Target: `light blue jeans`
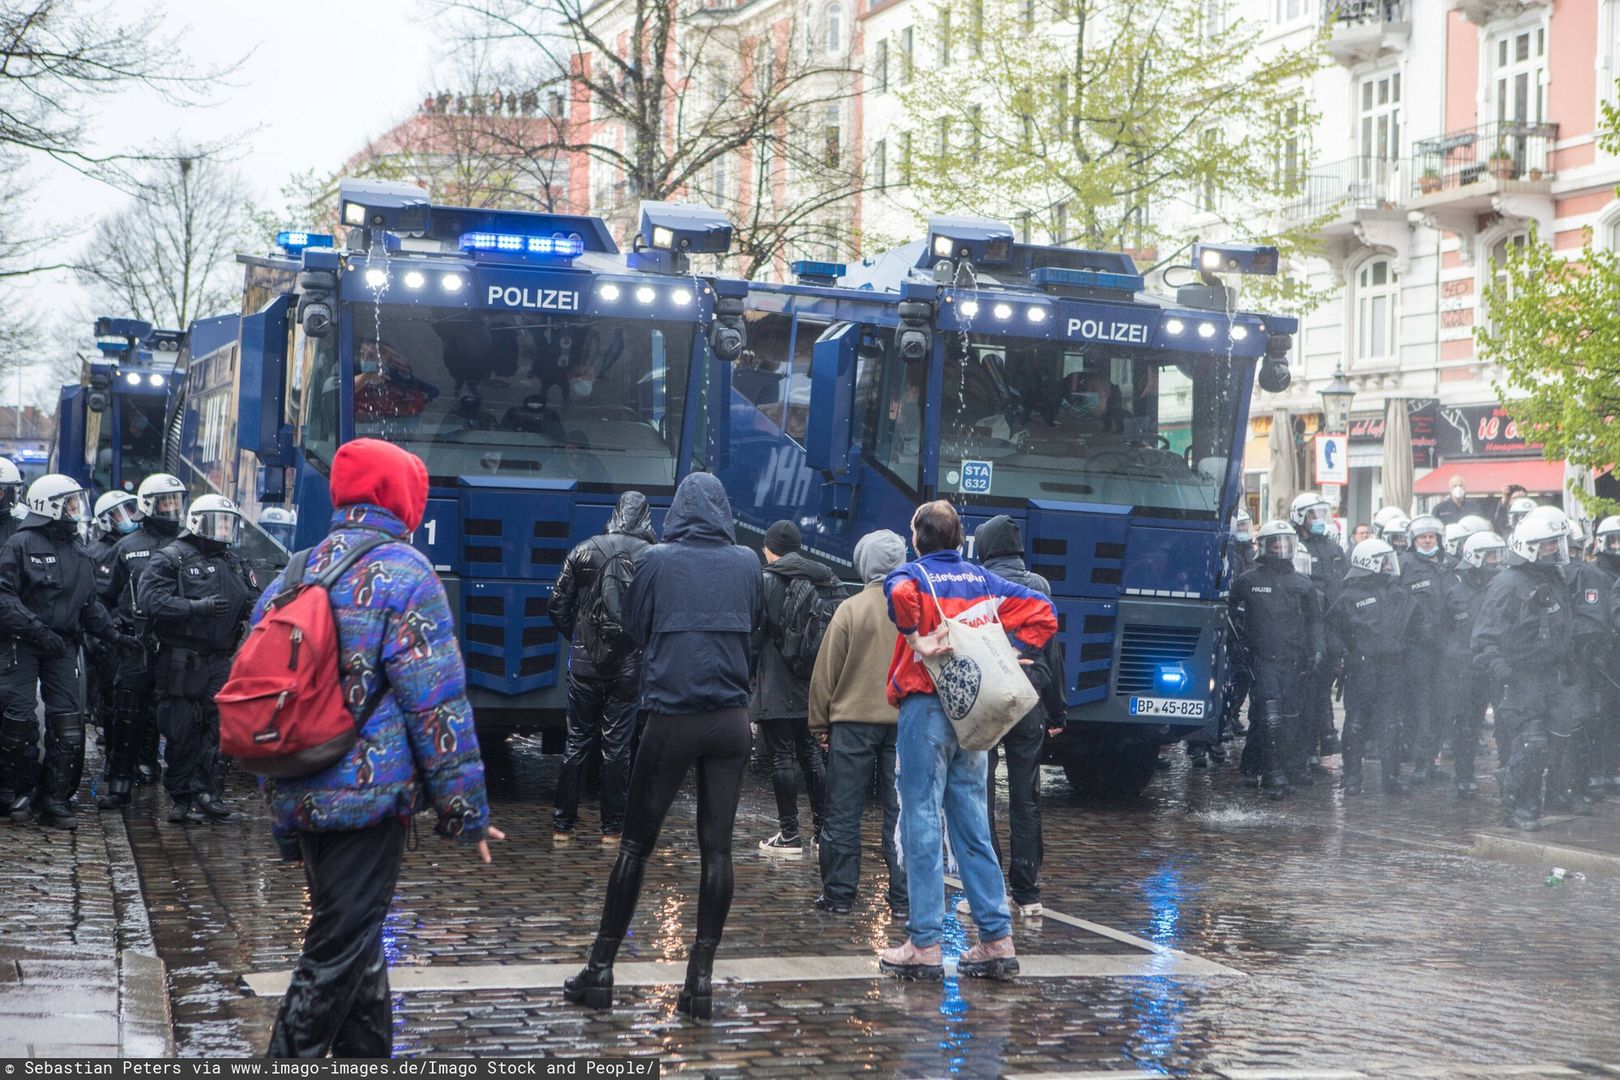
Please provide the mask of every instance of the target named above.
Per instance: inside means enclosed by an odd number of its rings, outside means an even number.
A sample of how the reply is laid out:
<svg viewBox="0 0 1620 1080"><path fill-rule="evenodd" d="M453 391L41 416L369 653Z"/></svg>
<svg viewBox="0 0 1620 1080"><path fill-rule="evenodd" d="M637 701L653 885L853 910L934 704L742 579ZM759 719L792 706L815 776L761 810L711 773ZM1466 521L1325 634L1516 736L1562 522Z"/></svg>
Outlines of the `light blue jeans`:
<svg viewBox="0 0 1620 1080"><path fill-rule="evenodd" d="M941 943L945 913L944 869L941 830L941 811L975 922L982 940L995 940L1010 934L1011 924L1003 876L987 830L987 753L962 749L936 695L912 694L900 704L897 740L897 780L901 802L900 827L910 906L907 927L910 939L919 948Z"/></svg>

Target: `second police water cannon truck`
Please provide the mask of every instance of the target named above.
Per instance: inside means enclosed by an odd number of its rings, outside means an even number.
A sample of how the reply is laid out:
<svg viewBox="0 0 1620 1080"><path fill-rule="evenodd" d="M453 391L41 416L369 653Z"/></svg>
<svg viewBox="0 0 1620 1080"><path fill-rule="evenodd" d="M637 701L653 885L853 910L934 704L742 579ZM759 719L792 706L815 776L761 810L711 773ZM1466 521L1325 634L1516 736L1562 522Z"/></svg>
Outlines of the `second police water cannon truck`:
<svg viewBox="0 0 1620 1080"><path fill-rule="evenodd" d="M729 249L732 225L705 207L644 203L634 250L623 252L597 217L434 206L422 189L395 183L343 181L338 211L349 235L341 248L331 236L285 232L268 256L245 256L244 315L199 321L191 330L170 466L198 493L217 490L244 506L252 543L286 554L271 538L296 510L291 549L310 545L326 532L330 511L326 469L337 446L358 436L387 439L422 457L430 474L430 499L415 540L444 578L466 655L469 689L481 726L542 726L550 743L559 736L566 688L566 647L545 612L552 584L570 547L603 529L620 493L633 487L649 495L659 524L679 477L712 464L715 402L724 401L724 377L741 348L744 282L693 273L690 258Z"/></svg>
<svg viewBox="0 0 1620 1080"><path fill-rule="evenodd" d="M1022 527L1027 564L1052 584L1065 654L1069 726L1048 746L1078 788L1135 791L1150 779L1159 747L1215 723L1224 664L1226 529L1242 495L1242 458L1252 385L1278 391L1288 384L1287 356L1297 320L1230 310L1232 294L1218 274L1277 272L1275 249L1195 244L1189 283L1172 296L1149 295L1133 262L1124 254L1015 243L1010 227L992 220L932 218L927 237L853 267L827 263L795 263L796 284L752 284L747 297L747 344L737 364L725 366L727 408L711 416L722 449L712 465L725 481L740 522L755 540L778 517L798 521L808 553L846 571L859 536L879 527L903 532L917 503L943 497L958 505L968 533L993 515L1010 514Z"/></svg>
<svg viewBox="0 0 1620 1080"><path fill-rule="evenodd" d="M165 428L184 337L183 331L158 329L142 320L102 317L94 323L97 353L84 363L80 382L63 385L59 397L53 464L49 470L71 476L96 495L115 489L133 492L146 475L163 469Z"/></svg>

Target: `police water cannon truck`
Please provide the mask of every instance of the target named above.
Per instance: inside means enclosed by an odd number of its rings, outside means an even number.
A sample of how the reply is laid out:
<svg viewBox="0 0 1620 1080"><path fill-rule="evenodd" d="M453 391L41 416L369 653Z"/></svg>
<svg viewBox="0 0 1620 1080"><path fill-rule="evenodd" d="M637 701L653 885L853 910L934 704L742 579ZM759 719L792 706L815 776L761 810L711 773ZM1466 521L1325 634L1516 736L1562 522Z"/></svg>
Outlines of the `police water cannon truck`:
<svg viewBox="0 0 1620 1080"><path fill-rule="evenodd" d="M83 363L80 382L63 385L59 397L53 461L49 470L71 476L97 495L110 490L134 491L142 478L163 468L165 422L176 381L176 367L184 340L183 331L159 329L143 320L103 317L94 323L97 352Z"/></svg>
<svg viewBox="0 0 1620 1080"><path fill-rule="evenodd" d="M261 556L309 546L326 532L331 514L327 470L336 447L359 436L390 440L423 458L430 475L430 499L415 540L444 578L463 644L471 697L482 726L539 726L551 740L562 732L567 647L546 615L546 602L567 551L605 526L619 494L631 488L647 494L659 523L680 477L715 460L714 421L729 364L743 348L745 282L694 272L692 258L726 252L733 228L721 214L699 206L645 202L632 250L623 251L598 217L437 206L423 189L392 183L343 181L338 210L347 238L288 230L269 255L245 256L244 315L199 321L191 330L169 464L198 493L217 490L242 506Z"/></svg>
<svg viewBox="0 0 1620 1080"><path fill-rule="evenodd" d="M797 262L794 283L752 285L747 296L747 342L738 363L723 371L726 407L713 415L720 452L713 463L754 543L778 517L798 522L808 552L849 575L854 543L873 528L905 531L920 501L943 497L958 505L968 533L995 514L1010 514L1021 527L1027 565L1052 583L1066 659L1067 727L1049 748L1078 788L1137 790L1150 779L1160 747L1216 723L1223 677L1226 526L1242 495L1242 458L1252 385L1283 389L1295 319L1235 311L1224 275L1276 271L1275 249L1228 245L1195 246L1188 284L1169 297L1150 293L1131 259L1123 254L1017 243L1007 224L980 219L936 217L924 238L857 265Z"/></svg>

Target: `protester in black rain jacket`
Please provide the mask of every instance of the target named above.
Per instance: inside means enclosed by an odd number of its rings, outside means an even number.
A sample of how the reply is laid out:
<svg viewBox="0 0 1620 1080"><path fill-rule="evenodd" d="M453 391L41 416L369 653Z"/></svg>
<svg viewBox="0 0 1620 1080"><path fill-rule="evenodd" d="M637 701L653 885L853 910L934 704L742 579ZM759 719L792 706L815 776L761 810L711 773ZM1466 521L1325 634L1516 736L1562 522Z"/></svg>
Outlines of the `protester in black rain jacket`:
<svg viewBox="0 0 1620 1080"><path fill-rule="evenodd" d="M1399 583L1399 566L1393 547L1383 540L1364 540L1355 547L1344 587L1327 614L1328 628L1346 662L1346 719L1343 752L1343 784L1346 795L1359 795L1362 789L1362 757L1370 745L1381 761L1384 792L1403 795L1408 789L1399 776L1398 727L1403 686L1401 660L1410 643L1413 622L1412 597Z"/></svg>
<svg viewBox="0 0 1620 1080"><path fill-rule="evenodd" d="M1434 764L1446 735L1443 722L1448 713L1438 693L1441 683L1439 668L1446 628L1443 555L1444 526L1436 516L1422 515L1411 520L1408 529L1408 549L1399 554L1401 586L1411 594L1413 602L1413 647L1403 655L1405 688L1402 698L1405 732L1404 747L1410 752L1414 781L1444 778Z"/></svg>
<svg viewBox="0 0 1620 1080"><path fill-rule="evenodd" d="M1041 914L1038 877L1043 857L1041 818L1038 801L1039 765L1048 728L1061 728L1067 716L1062 643L1054 633L1033 664L1023 668L1041 701L1007 733L999 746L989 750L988 767L992 793L999 752L1004 751L1007 759L1009 824L1012 852L1007 883L1014 901L1026 918ZM1052 588L1045 577L1028 569L1024 559L1024 544L1018 523L1008 515L996 515L974 531L974 553L985 569L1004 579L1050 597ZM999 861L1001 852L995 820L995 798L986 799L990 822L990 837Z"/></svg>
<svg viewBox="0 0 1620 1080"><path fill-rule="evenodd" d="M808 727L808 680L789 670L775 642L783 636L785 607L793 582L803 579L819 591L836 591L841 583L830 569L802 555L800 530L791 521L779 520L768 529L764 541L763 592L766 618L755 647L758 654L758 679L753 711L773 767L773 788L778 810L778 833L760 843L759 850L769 856L801 858L805 847L799 833L798 774L803 771L812 812L813 834L819 837L824 823L824 766L821 752Z"/></svg>
<svg viewBox="0 0 1620 1080"><path fill-rule="evenodd" d="M168 820L179 824L229 820L230 813L219 799L218 755L219 720L214 698L229 675L233 653L261 589L245 559L230 548L240 531L240 516L233 504L219 495L200 496L189 512L187 532L158 551L148 562L139 585L139 607L147 614L156 648L153 663L159 728L165 739L164 785L174 805Z"/></svg>
<svg viewBox="0 0 1620 1080"><path fill-rule="evenodd" d="M567 555L548 604L548 613L560 633L571 640L568 674L567 738L557 785L553 825L557 837L565 837L576 825L582 776L588 760L601 748L601 832L605 842L616 841L621 833L641 686L642 656L638 648L625 648L610 669L599 669L587 647L585 629L578 624L597 599L601 572L611 559L623 555L635 561L654 541L650 507L644 494L631 490L620 497L604 534L584 540Z"/></svg>
<svg viewBox="0 0 1620 1080"><path fill-rule="evenodd" d="M1290 781L1309 784L1308 773L1297 769L1290 777L1289 768L1301 756L1289 744L1313 741L1314 732L1305 726L1304 709L1310 674L1321 666L1326 646L1319 597L1313 582L1294 568L1296 538L1287 522L1273 521L1260 529L1257 565L1232 582L1228 600L1230 617L1248 665L1253 700L1250 742L1258 747L1254 763L1270 796L1276 800L1285 796Z"/></svg>
<svg viewBox="0 0 1620 1080"><path fill-rule="evenodd" d="M1473 665L1472 636L1486 587L1500 570L1506 544L1496 534L1487 532L1468 537L1460 553L1457 568L1447 573L1442 580L1446 625L1439 675L1441 683L1441 703L1448 711L1447 725L1452 734L1456 790L1459 798L1472 798L1477 792L1476 761L1487 704L1491 704L1489 678Z"/></svg>
<svg viewBox="0 0 1620 1080"><path fill-rule="evenodd" d="M1543 780L1549 763L1549 719L1562 706L1560 691L1573 640L1573 621L1566 584L1558 568L1567 562L1566 525L1543 518L1526 517L1516 529L1509 547L1509 565L1486 588L1472 637L1475 665L1490 677L1501 702L1495 712L1498 736L1510 749L1502 785L1504 819L1528 832L1539 829Z"/></svg>
<svg viewBox="0 0 1620 1080"><path fill-rule="evenodd" d="M77 534L78 521L88 515L88 495L66 476L48 475L31 486L31 504L47 507L54 516L34 510L0 549L0 633L4 633L8 664L0 676L0 799L15 819L37 808L44 824L71 829L77 825L71 802L82 776L85 739L78 652L86 631L111 644L124 644L106 610L95 598L95 569ZM38 772L36 707L43 701L46 737L43 777Z"/></svg>

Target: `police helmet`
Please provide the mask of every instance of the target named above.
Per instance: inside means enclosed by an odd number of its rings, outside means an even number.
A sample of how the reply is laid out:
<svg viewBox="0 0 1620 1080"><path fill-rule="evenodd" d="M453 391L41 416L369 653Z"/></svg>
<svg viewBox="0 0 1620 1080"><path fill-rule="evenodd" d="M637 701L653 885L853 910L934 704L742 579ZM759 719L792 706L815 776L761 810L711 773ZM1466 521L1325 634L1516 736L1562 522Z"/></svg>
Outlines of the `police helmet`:
<svg viewBox="0 0 1620 1080"><path fill-rule="evenodd" d="M1601 520L1595 531L1595 535L1597 550L1601 553L1620 554L1620 516L1612 515Z"/></svg>
<svg viewBox="0 0 1620 1080"><path fill-rule="evenodd" d="M1253 539L1252 521L1245 508L1239 507L1234 515L1232 523L1232 536L1240 542L1248 542Z"/></svg>
<svg viewBox="0 0 1620 1080"><path fill-rule="evenodd" d="M1263 525L1257 534L1258 558L1292 562L1298 549L1298 539L1294 528L1289 522L1278 519L1270 521Z"/></svg>
<svg viewBox="0 0 1620 1080"><path fill-rule="evenodd" d="M241 524L241 514L235 504L225 497L214 494L200 496L192 505L186 515L185 527L187 531L194 536L228 545L234 544L240 536Z"/></svg>
<svg viewBox="0 0 1620 1080"><path fill-rule="evenodd" d="M1487 532L1494 531L1491 521L1481 516L1470 514L1460 518L1457 523L1466 529L1466 536L1478 532Z"/></svg>
<svg viewBox="0 0 1620 1080"><path fill-rule="evenodd" d="M144 478L138 488L138 504L142 516L178 523L185 518L185 502L186 488L176 475L157 473Z"/></svg>
<svg viewBox="0 0 1620 1080"><path fill-rule="evenodd" d="M1509 507L1508 517L1510 529L1515 529L1525 516L1538 508L1536 502L1527 496L1519 496L1512 501Z"/></svg>
<svg viewBox="0 0 1620 1080"><path fill-rule="evenodd" d="M283 547L290 550L296 526L296 513L285 507L272 505L265 508L261 511L258 522L260 527L274 540Z"/></svg>
<svg viewBox="0 0 1620 1080"><path fill-rule="evenodd" d="M138 528L139 518L136 495L126 491L114 490L103 494L96 502L94 508L94 518L98 526L110 535L126 535Z"/></svg>
<svg viewBox="0 0 1620 1080"><path fill-rule="evenodd" d="M1447 524L1445 527L1443 547L1447 554L1455 559L1460 553L1462 544L1472 532L1460 520Z"/></svg>
<svg viewBox="0 0 1620 1080"><path fill-rule="evenodd" d="M1403 551L1408 549L1410 542L1409 530L1411 521L1403 514L1399 514L1386 520L1385 526L1378 536L1397 550Z"/></svg>
<svg viewBox="0 0 1620 1080"><path fill-rule="evenodd" d="M26 504L30 512L48 520L73 522L81 524L88 520L90 509L88 495L77 481L70 477L59 474L48 474L36 480L27 490Z"/></svg>
<svg viewBox="0 0 1620 1080"><path fill-rule="evenodd" d="M1568 563L1568 527L1565 522L1545 515L1527 515L1515 528L1509 541L1509 551L1513 562L1547 565L1564 565Z"/></svg>
<svg viewBox="0 0 1620 1080"><path fill-rule="evenodd" d="M19 469L9 458L0 457L0 487L8 490L14 499L20 494L23 484L23 479Z"/></svg>
<svg viewBox="0 0 1620 1080"><path fill-rule="evenodd" d="M1350 557L1350 569L1346 575L1347 579L1366 576L1383 574L1398 578L1400 573L1398 557L1392 545L1385 540L1377 539L1369 539L1360 542L1352 550Z"/></svg>
<svg viewBox="0 0 1620 1080"><path fill-rule="evenodd" d="M1460 555L1460 565L1467 568L1480 569L1495 569L1500 567L1507 551L1507 543L1497 534L1490 531L1472 533L1463 543Z"/></svg>
<svg viewBox="0 0 1620 1080"><path fill-rule="evenodd" d="M1438 517L1424 513L1410 520L1407 530L1408 541L1414 553L1427 557L1438 553L1443 542L1445 527ZM1433 547L1425 551L1417 543L1419 537L1433 535L1435 543Z"/></svg>
<svg viewBox="0 0 1620 1080"><path fill-rule="evenodd" d="M1290 507L1289 522L1296 529L1315 535L1325 535L1331 515L1329 504L1318 492L1304 492L1295 497Z"/></svg>
<svg viewBox="0 0 1620 1080"><path fill-rule="evenodd" d="M1386 505L1379 510L1375 515L1372 522L1375 533L1381 536L1385 528L1394 518L1405 518L1406 514L1398 506Z"/></svg>

